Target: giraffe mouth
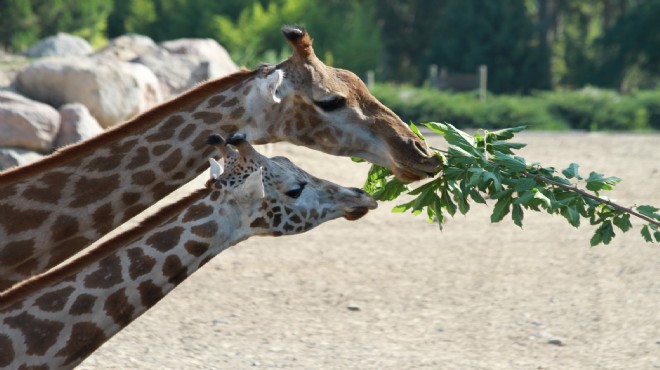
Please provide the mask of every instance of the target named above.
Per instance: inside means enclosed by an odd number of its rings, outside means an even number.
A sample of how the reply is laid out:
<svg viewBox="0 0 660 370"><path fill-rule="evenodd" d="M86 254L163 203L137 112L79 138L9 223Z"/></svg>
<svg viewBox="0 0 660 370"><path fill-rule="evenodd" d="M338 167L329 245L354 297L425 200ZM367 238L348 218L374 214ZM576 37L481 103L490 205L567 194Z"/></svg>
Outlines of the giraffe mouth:
<svg viewBox="0 0 660 370"><path fill-rule="evenodd" d="M346 211L344 215L344 218L350 221L358 220L359 219L368 213L370 209L369 208L369 207L364 206L366 207L357 207Z"/></svg>

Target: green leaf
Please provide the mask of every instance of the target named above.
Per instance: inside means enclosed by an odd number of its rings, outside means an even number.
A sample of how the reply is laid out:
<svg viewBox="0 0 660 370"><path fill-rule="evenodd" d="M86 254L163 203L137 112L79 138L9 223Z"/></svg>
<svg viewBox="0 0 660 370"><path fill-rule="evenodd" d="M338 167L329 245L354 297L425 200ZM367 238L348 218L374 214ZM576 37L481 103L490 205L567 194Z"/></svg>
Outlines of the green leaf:
<svg viewBox="0 0 660 370"><path fill-rule="evenodd" d="M500 198L496 203L494 207L493 213L491 215L491 223L495 223L500 221L510 212L511 198Z"/></svg>
<svg viewBox="0 0 660 370"><path fill-rule="evenodd" d="M625 232L629 231L632 227L632 225L630 221L630 214L624 214L622 215L614 218L613 220L613 224L618 227L618 228L624 232Z"/></svg>
<svg viewBox="0 0 660 370"><path fill-rule="evenodd" d="M604 175L595 172L591 172L589 176L586 180L586 185L587 189L593 191L597 192L601 190L612 190L613 186L620 182L622 179L615 177L604 177Z"/></svg>
<svg viewBox="0 0 660 370"><path fill-rule="evenodd" d="M484 171L481 178L481 184L488 186L488 181L492 181L496 191L499 191L502 187L501 182L497 175L495 173L487 171Z"/></svg>
<svg viewBox="0 0 660 370"><path fill-rule="evenodd" d="M615 235L613 227L610 220L604 222L596 231L593 238L591 240L591 246L595 246L601 242L605 244L609 244Z"/></svg>
<svg viewBox="0 0 660 370"><path fill-rule="evenodd" d="M493 141L488 145L490 150L488 151L498 151L507 154L513 154L513 150L517 150L525 147L528 144L520 143L512 143L500 141Z"/></svg>
<svg viewBox="0 0 660 370"><path fill-rule="evenodd" d="M501 166L502 166L515 173L517 173L525 171L527 167L525 161L518 157L512 157L508 155L501 152L495 152L492 161Z"/></svg>
<svg viewBox="0 0 660 370"><path fill-rule="evenodd" d="M365 162L365 160L361 158L357 157L351 157L351 160L356 163L361 163Z"/></svg>
<svg viewBox="0 0 660 370"><path fill-rule="evenodd" d="M649 205L643 205L635 207L639 213L640 213L648 217L658 220L660 220L660 214L657 213L660 209L657 208Z"/></svg>
<svg viewBox="0 0 660 370"><path fill-rule="evenodd" d="M521 205L525 205L531 201L535 196L536 192L532 191L526 191L521 195L513 200L513 203L516 204Z"/></svg>
<svg viewBox="0 0 660 370"><path fill-rule="evenodd" d="M578 169L579 165L575 163L571 163L568 168L564 169L561 173L567 178L576 178L580 180L583 178L578 175Z"/></svg>
<svg viewBox="0 0 660 370"><path fill-rule="evenodd" d="M469 193L470 197L477 203L483 204L487 204L485 200L481 195L478 190L474 189L471 189Z"/></svg>
<svg viewBox="0 0 660 370"><path fill-rule="evenodd" d="M522 192L533 189L537 186L537 183L535 179L531 178L523 178L521 179L517 179L515 180L514 189L516 192Z"/></svg>
<svg viewBox="0 0 660 370"><path fill-rule="evenodd" d="M565 217L570 224L576 228L580 226L580 216L576 208L572 207L566 207L561 210L561 215Z"/></svg>
<svg viewBox="0 0 660 370"><path fill-rule="evenodd" d="M536 199L538 199L544 204L545 208L550 208L551 206L551 202L549 198L541 192L539 191L540 192L535 192L534 197Z"/></svg>
<svg viewBox="0 0 660 370"><path fill-rule="evenodd" d="M449 194L447 189L445 187L442 192L441 203L442 207L447 211L447 213L453 217L455 215L457 208L456 204L453 202Z"/></svg>
<svg viewBox="0 0 660 370"><path fill-rule="evenodd" d="M436 133L444 135L448 130L448 128L446 124L434 122L423 123L424 127L425 126Z"/></svg>
<svg viewBox="0 0 660 370"><path fill-rule="evenodd" d="M641 234L642 236L646 242L653 242L653 239L651 235L649 226L648 225L644 225L641 230Z"/></svg>
<svg viewBox="0 0 660 370"><path fill-rule="evenodd" d="M422 140L424 140L424 136L421 133L417 127L414 123L410 122L410 124L409 126L415 135L416 135Z"/></svg>
<svg viewBox="0 0 660 370"><path fill-rule="evenodd" d="M494 136L496 139L501 140L507 140L513 138L515 134L524 130L528 127L526 126L516 126L518 127L507 128L487 133L490 135Z"/></svg>
<svg viewBox="0 0 660 370"><path fill-rule="evenodd" d="M517 204L514 204L512 208L512 217L514 224L522 228L522 221L524 217L523 210L521 206Z"/></svg>

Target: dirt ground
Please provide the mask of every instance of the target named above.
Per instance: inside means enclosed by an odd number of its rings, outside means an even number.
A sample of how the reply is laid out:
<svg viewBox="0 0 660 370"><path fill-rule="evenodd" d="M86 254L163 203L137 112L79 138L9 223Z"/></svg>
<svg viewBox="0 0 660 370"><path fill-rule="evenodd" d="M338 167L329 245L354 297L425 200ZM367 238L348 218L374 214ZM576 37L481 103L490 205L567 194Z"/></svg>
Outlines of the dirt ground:
<svg viewBox="0 0 660 370"><path fill-rule="evenodd" d="M522 230L509 221L498 224L489 223L489 208L476 204L468 214L449 221L442 232L419 216L390 213L393 203L381 203L378 209L355 223L338 219L300 236L276 238L254 238L227 250L198 271L159 304L105 344L79 367L83 369L482 369L660 369L660 245L644 243L637 230L616 237L610 246L588 247L593 230L588 224L575 230L563 218L527 213ZM625 179L610 196L623 204L660 204L660 135L560 133L529 133L518 135L518 141L530 144L520 153L528 160L564 168L573 160L585 175L592 170ZM313 174L345 185L360 186L369 166L280 143L272 151L285 155ZM432 144L441 146L442 138L428 137Z"/></svg>

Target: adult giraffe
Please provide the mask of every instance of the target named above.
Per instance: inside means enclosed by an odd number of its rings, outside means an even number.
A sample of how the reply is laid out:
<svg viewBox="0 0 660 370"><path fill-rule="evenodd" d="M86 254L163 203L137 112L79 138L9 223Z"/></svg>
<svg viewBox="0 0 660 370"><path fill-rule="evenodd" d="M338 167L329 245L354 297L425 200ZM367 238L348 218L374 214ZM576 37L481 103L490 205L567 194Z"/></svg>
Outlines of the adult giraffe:
<svg viewBox="0 0 660 370"><path fill-rule="evenodd" d="M242 71L221 79L203 84L99 136L64 149L36 163L0 174L0 291L30 276L44 271L76 253L185 183L207 166L205 159L210 152L204 141L211 131L226 135L239 130L245 133L250 142L260 144L284 140L336 155L360 157L389 168L403 181L415 181L439 169L441 163L394 113L375 99L358 77L351 72L326 66L314 54L311 39L303 28L285 27L281 30L293 49L292 56L278 65L261 67L253 71Z"/></svg>
<svg viewBox="0 0 660 370"><path fill-rule="evenodd" d="M224 174L219 164L211 167L211 177L205 188L196 191L146 219L143 223L99 245L85 254L0 293L0 368L23 369L72 369L103 343L155 304L191 274L223 250L252 236L276 236L302 233L324 222L341 217L355 221L377 206L376 201L360 189L346 188L311 176L283 157L268 159L256 152L241 134L227 139L228 146L216 135L214 141L226 158Z"/></svg>

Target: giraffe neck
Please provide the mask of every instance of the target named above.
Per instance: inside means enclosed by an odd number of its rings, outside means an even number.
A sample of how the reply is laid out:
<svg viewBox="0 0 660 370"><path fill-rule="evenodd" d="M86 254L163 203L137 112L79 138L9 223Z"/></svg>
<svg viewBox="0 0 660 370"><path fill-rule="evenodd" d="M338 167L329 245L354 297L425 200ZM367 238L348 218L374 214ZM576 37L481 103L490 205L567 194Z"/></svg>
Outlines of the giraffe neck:
<svg viewBox="0 0 660 370"><path fill-rule="evenodd" d="M50 368L73 368L107 340L155 304L192 273L224 249L248 237L248 228L240 226L232 207L237 207L235 202L218 200L219 192L205 189L185 198L146 220L147 224L169 219L155 228L145 225L109 240L88 254L16 286L0 295L0 368L17 368L22 365ZM217 209L217 204L224 204L222 209Z"/></svg>
<svg viewBox="0 0 660 370"><path fill-rule="evenodd" d="M0 291L31 276L42 272L73 255L190 180L207 167L207 158L214 150L204 143L211 132L225 135L238 130L255 130L256 121L243 103L250 98L254 72L240 72L227 78L207 83L128 122L93 139L67 148L36 164L4 173L0 177L0 239L5 242L0 252Z"/></svg>

